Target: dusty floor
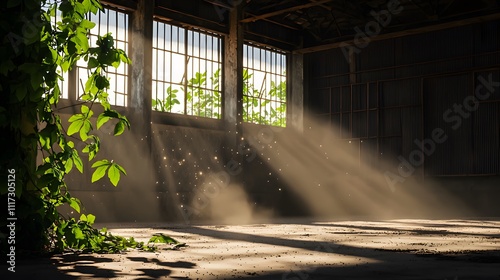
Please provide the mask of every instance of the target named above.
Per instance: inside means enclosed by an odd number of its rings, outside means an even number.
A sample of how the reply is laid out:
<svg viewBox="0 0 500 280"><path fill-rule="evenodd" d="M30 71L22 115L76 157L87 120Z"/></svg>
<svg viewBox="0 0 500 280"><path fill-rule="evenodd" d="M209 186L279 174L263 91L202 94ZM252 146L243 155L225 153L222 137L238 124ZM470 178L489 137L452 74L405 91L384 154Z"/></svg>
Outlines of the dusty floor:
<svg viewBox="0 0 500 280"><path fill-rule="evenodd" d="M500 279L500 220L401 220L379 221L291 222L272 224L259 224L240 226L211 226L155 225L147 227L124 225L106 225L112 232L145 241L154 233L165 233L189 245L176 251L166 250L156 253L149 253L133 251L123 254L99 255L60 255L46 260L33 260L19 264L16 273L6 273L6 266L2 267L1 279L247 279L281 279L285 280L324 279Z"/></svg>

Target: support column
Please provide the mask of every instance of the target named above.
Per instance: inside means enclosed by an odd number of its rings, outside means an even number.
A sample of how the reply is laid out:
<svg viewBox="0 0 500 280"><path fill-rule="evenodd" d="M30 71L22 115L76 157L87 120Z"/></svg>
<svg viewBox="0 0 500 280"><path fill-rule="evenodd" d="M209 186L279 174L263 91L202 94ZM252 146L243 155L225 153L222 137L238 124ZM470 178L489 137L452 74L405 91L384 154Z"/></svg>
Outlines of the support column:
<svg viewBox="0 0 500 280"><path fill-rule="evenodd" d="M242 9L241 5L236 5L228 12L229 20L229 34L225 37L224 54L224 69L223 73L224 77L223 115L226 133L225 146L229 149L236 146L238 142L238 138L241 137L242 129L241 127L243 118L243 42L243 30L240 21L242 17Z"/></svg>
<svg viewBox="0 0 500 280"><path fill-rule="evenodd" d="M121 139L117 139L115 145L119 147L118 151L123 166L127 172L127 176L123 176L119 192L109 196L110 202L114 207L114 219L129 221L144 221L159 220L160 211L159 207L160 200L154 198L158 196L155 182L158 181L156 172L158 164L153 156L151 118L152 59L152 38L154 1L146 0L137 0L137 9L130 14L129 27L128 55L132 62L129 66L129 82L128 103L126 115L131 124L131 131L125 132Z"/></svg>
<svg viewBox="0 0 500 280"><path fill-rule="evenodd" d="M152 142L151 135L151 114L152 62L152 38L154 1L146 0L139 0L137 4L137 9L130 15L129 50L129 54L132 64L129 68L130 72L129 79L129 106L130 110L129 116L134 134L145 144L146 151L150 155Z"/></svg>
<svg viewBox="0 0 500 280"><path fill-rule="evenodd" d="M304 105L304 79L303 70L304 66L303 59L303 54L293 53L289 60L288 67L288 77L287 84L289 99L288 97L288 102L287 125L299 131L303 131Z"/></svg>
<svg viewBox="0 0 500 280"><path fill-rule="evenodd" d="M349 61L348 59L349 67L349 72L350 72L349 76L349 80L350 84L354 84L357 82L356 73L357 69L356 64L356 55L354 51L354 48L349 48Z"/></svg>

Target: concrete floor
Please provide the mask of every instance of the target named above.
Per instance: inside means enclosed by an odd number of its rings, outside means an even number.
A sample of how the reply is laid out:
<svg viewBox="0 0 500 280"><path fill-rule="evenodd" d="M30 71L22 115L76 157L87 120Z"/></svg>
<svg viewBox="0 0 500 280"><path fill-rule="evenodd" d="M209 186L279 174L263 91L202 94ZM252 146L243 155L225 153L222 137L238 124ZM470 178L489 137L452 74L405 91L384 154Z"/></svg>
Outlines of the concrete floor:
<svg viewBox="0 0 500 280"><path fill-rule="evenodd" d="M51 258L26 261L18 263L16 274L8 273L4 265L1 274L1 279L245 279L281 279L285 280L328 279L493 279L500 280L500 219L474 220L404 220L382 221L343 221L329 222L287 221L271 224L206 226L166 225L105 225L111 232L145 241L154 233L165 233L189 245L176 251L165 250L155 253L132 251L122 254L112 254L56 255Z"/></svg>

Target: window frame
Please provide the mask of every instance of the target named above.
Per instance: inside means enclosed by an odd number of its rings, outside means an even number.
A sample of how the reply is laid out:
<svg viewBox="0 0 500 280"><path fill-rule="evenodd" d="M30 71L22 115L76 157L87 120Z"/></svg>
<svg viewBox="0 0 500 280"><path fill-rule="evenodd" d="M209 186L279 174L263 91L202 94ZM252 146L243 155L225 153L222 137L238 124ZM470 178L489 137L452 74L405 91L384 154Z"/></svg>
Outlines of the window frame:
<svg viewBox="0 0 500 280"><path fill-rule="evenodd" d="M78 72L79 71L88 69L85 66L86 62L81 59L68 71L61 74L64 80L59 82L61 90L60 102L66 107L83 102L79 97L82 90ZM123 33L125 37L125 41L118 39L118 41L116 32L111 32L111 36L113 37L115 43L115 47L123 49L130 57L130 39L131 9L127 9L103 2L102 5L103 9L114 11L116 14L116 22L118 22L118 14L121 13L125 15L125 25ZM115 109L126 108L130 106L131 99L130 90L130 76L131 72L130 65L121 62L119 67L124 67L123 73L117 73L118 70L111 66L107 72L111 72L112 75L122 75L124 80L123 87L125 94L118 93L124 95L124 105L117 105L114 103L110 102L111 107ZM95 34L88 34L89 42L89 47L96 47L92 45L91 37L97 38L98 35L103 35L98 32ZM92 31L99 29L99 22L94 22L86 14L86 19L90 20L96 24ZM124 50L121 46L117 45L117 41L125 44L126 48ZM57 14L53 19L53 25L58 20L59 14ZM97 15L92 14L92 18L98 16L104 12L99 11ZM109 26L104 27L109 31ZM111 86L108 92L113 89ZM81 61L82 65L77 65ZM118 30L118 26L114 28ZM105 14L107 19L108 14ZM119 81L115 81L116 84Z"/></svg>
<svg viewBox="0 0 500 280"><path fill-rule="evenodd" d="M153 20L152 47L152 54L153 58L152 69L152 82L150 97L152 101L151 109L153 114L157 113L164 114L170 114L177 117L200 118L204 119L223 120L224 90L223 78L224 74L224 34L206 29L196 27L163 19L155 16ZM191 87L195 90L201 90L205 92L212 92L211 97L215 96L217 100L212 105L209 116L207 113L201 114L200 107L188 104L187 95L190 87L189 83L195 73L200 73L201 69L205 69L204 73L208 74L209 70L213 76L218 71L218 87L215 87L213 81L202 86L197 86ZM169 69L169 79L159 77L156 60L169 54L172 58L172 54L179 55L184 57L183 66L183 75L180 82L174 82L172 78L172 69ZM182 111L175 112L172 107L159 110L154 108L158 101L160 96L166 100L168 93L160 94L158 84L163 84L162 88L167 90L175 85L182 91L182 102L177 99L182 107ZM176 51L172 46L173 39L167 40L164 38L161 44L157 31L159 33L159 24L163 24L163 35L167 34L165 27L170 26L170 35L173 36L172 30L176 28L177 40L183 40L177 43ZM201 42L201 37L204 36L205 53L202 57L202 48L198 48L198 54L193 56L195 45L192 44L194 36L198 36L198 42ZM199 62L198 67L198 72L195 72L195 67L191 60L196 60ZM208 56L209 51L208 47L211 47L212 55ZM215 76L209 77L205 76L206 82ZM170 42L170 50L166 46L166 42ZM195 114L195 110L198 110L199 114ZM201 67L202 63L206 67ZM218 68L213 66L218 64ZM182 51L178 48L183 47ZM172 90L180 90L176 88ZM218 92L218 96L214 93Z"/></svg>
<svg viewBox="0 0 500 280"><path fill-rule="evenodd" d="M258 101L258 106L254 105L252 107L259 107L259 121L256 121L254 116L249 117L247 112L243 107L242 115L244 123L280 127L286 127L288 122L288 114L289 88L287 84L288 77L289 57L289 52L275 47L249 41L245 41L243 45L243 82L242 103L244 107L248 102L248 97L256 98ZM275 77L275 79L271 79L277 90L283 82L285 88L280 90L281 91L280 96L272 97L274 96L260 97L250 96L245 94L245 87L249 87L245 83L245 73L249 68L251 71L264 73L264 77L260 87L261 87L260 94L263 94L262 89L268 74ZM278 122L273 122L273 117L268 114L262 116L261 114L264 102L280 104L277 108L284 106L284 111L279 116L275 116L274 120ZM260 58L262 57L262 53L264 53L266 57L265 61L259 60L261 65L260 68L255 67L255 52L256 48L260 53ZM268 53L271 57L270 61L271 63L270 70L268 70L266 65L262 70L262 64L268 64L267 57ZM251 56L247 56L250 48L254 54ZM252 67L247 66L249 60L252 60ZM276 59L272 65L273 58L279 58L279 63ZM254 90L256 85L254 83L250 83ZM271 88L264 94L269 95ZM281 74L274 70L281 69ZM267 104L265 104L263 109L267 109ZM272 87L272 84L268 85ZM267 90L267 84L265 88Z"/></svg>

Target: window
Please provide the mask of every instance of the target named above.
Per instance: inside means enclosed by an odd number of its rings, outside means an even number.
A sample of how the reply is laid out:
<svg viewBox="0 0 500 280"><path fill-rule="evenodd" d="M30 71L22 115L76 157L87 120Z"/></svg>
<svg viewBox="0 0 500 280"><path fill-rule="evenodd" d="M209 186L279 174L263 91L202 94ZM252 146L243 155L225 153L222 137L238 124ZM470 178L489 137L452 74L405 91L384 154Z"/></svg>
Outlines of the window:
<svg viewBox="0 0 500 280"><path fill-rule="evenodd" d="M153 31L153 67L152 104L154 110L159 111L211 118L221 119L221 70L222 66L221 37L215 34L197 30L184 28L154 20Z"/></svg>
<svg viewBox="0 0 500 280"><path fill-rule="evenodd" d="M97 24L94 28L90 30L89 39L89 47L96 47L98 36L103 36L109 33L113 34L114 44L116 48L121 49L128 53L128 14L106 8L105 7L104 12L100 11L95 15L91 13L88 16L89 20ZM108 100L111 105L122 106L127 106L128 84L128 65L121 62L119 68L108 67L106 71L106 76L110 81L110 87L107 92L108 94ZM75 69L76 73L77 81L76 91L78 100L84 93L84 87L89 75L87 67L87 63L83 60L79 60Z"/></svg>
<svg viewBox="0 0 500 280"><path fill-rule="evenodd" d="M57 73L62 76L63 80L59 80L58 85L59 85L60 93L60 98L68 99L69 98L68 91L68 73L66 72L62 73L62 69L57 69ZM57 30L57 22L61 20L61 11L59 11L56 7L55 11L55 15L51 16L51 23L53 30ZM48 0L42 7L43 10L46 11L53 5L58 5L58 3L54 0Z"/></svg>
<svg viewBox="0 0 500 280"><path fill-rule="evenodd" d="M268 48L263 48L248 44L245 44L243 50L243 65L244 69L243 78L244 82L243 91L243 120L252 123L286 127L286 121L286 53L277 50Z"/></svg>
<svg viewBox="0 0 500 280"><path fill-rule="evenodd" d="M89 47L96 47L98 36L102 36L111 32L114 39L115 47L128 52L128 14L106 8L105 7L104 12L100 11L95 15L91 13L86 17L96 24L94 28L90 30L89 39ZM111 105L127 106L127 80L128 70L126 64L121 63L118 69L109 66L105 74L110 80L110 87L108 90L108 99ZM76 96L78 100L83 94L84 85L88 79L89 74L87 68L87 62L81 60L77 62L74 72L76 70ZM62 98L69 98L68 81L68 73L62 73L63 81L59 82ZM56 12L52 19L54 26L56 26L62 13L56 8ZM53 0L49 0L43 8L47 10L50 5L58 3Z"/></svg>

